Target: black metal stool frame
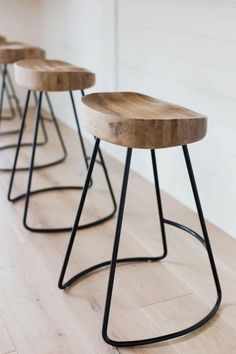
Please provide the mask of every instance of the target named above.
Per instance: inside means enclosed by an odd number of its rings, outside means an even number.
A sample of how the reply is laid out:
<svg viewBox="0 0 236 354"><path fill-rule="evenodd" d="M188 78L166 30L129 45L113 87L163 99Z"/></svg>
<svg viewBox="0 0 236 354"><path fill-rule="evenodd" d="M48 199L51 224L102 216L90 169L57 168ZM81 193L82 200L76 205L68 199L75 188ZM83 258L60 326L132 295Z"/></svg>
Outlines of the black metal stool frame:
<svg viewBox="0 0 236 354"><path fill-rule="evenodd" d="M19 101L17 95L16 95L14 87L12 83L10 75L9 75L7 71L6 75L5 86L5 90L7 98L10 111L10 115L4 116L1 113L0 116L2 120L11 120L15 118L16 116L16 111L13 105L12 100L13 100L18 103ZM2 77L2 81L3 83L5 72L5 68L2 68L2 65L0 65L0 73ZM1 98L2 94L2 92L0 95ZM1 103L0 105L1 107Z"/></svg>
<svg viewBox="0 0 236 354"><path fill-rule="evenodd" d="M3 120L13 120L16 116L16 111L18 112L19 119L23 118L22 117L22 111L19 102L19 100L16 94L13 83L12 83L10 75L7 69L7 65L5 65L1 69L2 79L2 83L0 97L0 125ZM47 133L45 127L44 121L48 121L53 122L53 119L42 117L41 122L40 121L43 134L43 141L37 142L37 146L43 146L48 143L48 138ZM11 116L3 117L2 114L4 95L5 91L9 102L9 106L11 111ZM14 134L20 134L20 129L12 130L8 131L0 132L0 136L4 136ZM18 144L10 144L4 145L0 147L0 151L8 149L16 148ZM51 102L49 97L46 92L46 98L52 118L54 114ZM64 142L59 138L64 152L63 161L66 158L67 154ZM0 167L0 172L12 172L12 168L6 168ZM33 143L29 142L21 143L21 147L31 147ZM15 169L18 171L26 171L30 169L27 167L19 168L19 167ZM36 93L34 91L34 96L36 107L38 101ZM11 100L14 99L16 107L16 110L13 106ZM61 159L59 161L55 161L55 163L59 163L63 160ZM40 167L35 166L35 168L40 168L45 166L38 166ZM8 85L6 84L8 80Z"/></svg>
<svg viewBox="0 0 236 354"><path fill-rule="evenodd" d="M1 67L2 80L0 98L0 122L3 120L11 120L15 118L16 116L16 110L18 113L19 117L21 117L22 113L18 98L15 91L14 86L12 83L10 75L8 72L7 64L4 64L2 69ZM4 97L5 91L7 96L11 113L11 116L3 117L2 114ZM19 130L12 130L8 131L0 132L0 136L1 135L15 134L19 132ZM12 100L14 100L16 108L13 107Z"/></svg>
<svg viewBox="0 0 236 354"><path fill-rule="evenodd" d="M48 141L48 137L47 132L45 125L45 122L49 122L54 124L55 126L55 116L49 95L46 92L45 95L51 116L51 118L44 117L41 113L41 121L40 119L41 128L43 135L43 140L41 141L37 141L37 146L42 146L46 145ZM56 126L56 130L63 153L62 157L48 164L36 165L35 164L34 169L39 169L41 168L48 167L59 164L65 160L67 156L67 152L65 144L62 137ZM6 150L9 149L14 149L18 147L18 143L13 143L15 144L8 144L0 147L0 151ZM22 143L21 141L20 148L25 147L32 147L32 142L26 142ZM0 167L0 171L3 172L12 172L14 168ZM17 167L16 166L15 171L28 171L30 167ZM34 91L34 98L36 107L37 109L38 101L37 95ZM29 102L28 100L27 104L27 108L28 108ZM21 130L21 128L18 132L19 135ZM24 129L25 125L23 128ZM23 135L23 130L22 133Z"/></svg>
<svg viewBox="0 0 236 354"><path fill-rule="evenodd" d="M111 261L102 262L80 272L64 283L64 278L69 261L80 219L83 209L89 185L89 181L92 175L94 165L99 148L100 139L96 139L94 150L88 172L79 206L71 236L66 253L59 280L58 287L65 290L75 282L92 272L102 267L110 266L110 271L105 306L102 331L103 339L109 344L113 346L122 347L145 345L170 340L187 334L197 329L203 325L213 317L217 311L220 305L222 296L221 288L215 263L204 218L189 154L188 149L186 145L182 146L185 160L191 185L201 226L202 230L203 236L199 235L193 230L183 225L167 219L163 216L163 212L161 198L156 161L155 150L151 150L151 154L155 186L160 222L163 246L163 254L157 257L140 257L124 258L118 259L118 254L122 225L129 175L132 152L131 148L127 148L127 154L125 166L119 206L117 222ZM176 227L188 233L199 241L206 249L208 256L216 289L217 297L215 304L206 316L196 323L182 330L157 337L137 340L123 341L112 340L108 335L108 326L116 267L118 263L141 262L155 262L165 258L167 254L167 246L165 228L166 224Z"/></svg>
<svg viewBox="0 0 236 354"><path fill-rule="evenodd" d="M34 165L36 150L39 124L42 119L41 114L41 109L43 92L40 92L38 101L32 145L32 150L28 181L26 193L13 197L11 196L16 170L17 172L17 165L25 123L31 91L28 91L26 101L19 137L16 150L8 192L8 201L14 202L25 198L25 203L23 219L23 224L25 228L32 232L49 233L63 232L72 231L72 226L64 227L37 228L29 226L27 222L28 209L29 209L30 196L36 194L62 190L82 190L84 186L60 186L44 188L31 191L33 172L36 169L53 166L65 160L66 154L66 149L56 117L51 106L52 116L64 154L63 158L60 159L55 162L50 163L39 166ZM99 156L100 160L95 162L102 166L113 206L112 211L106 216L94 221L79 226L79 229L81 229L95 226L109 220L115 214L117 206L115 198L104 159L101 151L99 148ZM71 101L82 151L86 170L89 166L88 161L90 159L87 155L81 131L72 91L69 91ZM90 188L92 185L92 179L90 179L89 186ZM83 96L85 91L81 90ZM49 100L48 103L51 105ZM48 98L47 93L46 96Z"/></svg>

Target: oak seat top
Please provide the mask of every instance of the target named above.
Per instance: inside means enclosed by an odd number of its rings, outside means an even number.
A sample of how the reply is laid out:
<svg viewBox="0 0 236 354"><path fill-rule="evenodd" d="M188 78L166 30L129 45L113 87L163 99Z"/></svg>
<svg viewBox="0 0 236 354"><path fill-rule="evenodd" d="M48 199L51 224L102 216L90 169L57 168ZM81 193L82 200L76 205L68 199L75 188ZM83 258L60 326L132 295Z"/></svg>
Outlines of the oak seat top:
<svg viewBox="0 0 236 354"><path fill-rule="evenodd" d="M109 92L105 93L95 93L82 97L82 113L81 117L83 126L96 137L111 143L123 146L137 148L160 148L183 145L195 142L202 139L206 135L207 127L207 118L203 115L195 112L186 108L162 101L158 99L138 93L132 92Z"/></svg>
<svg viewBox="0 0 236 354"><path fill-rule="evenodd" d="M78 67L69 63L57 60L39 60L25 60L18 62L14 65L16 83L21 86L30 90L37 91L68 91L85 89L94 85L95 81L95 74L84 68Z"/></svg>
<svg viewBox="0 0 236 354"><path fill-rule="evenodd" d="M26 44L19 42L7 42L0 45L0 64L12 64L20 60L26 59L39 58L44 58L45 56L45 52L43 49L36 47L32 45Z"/></svg>

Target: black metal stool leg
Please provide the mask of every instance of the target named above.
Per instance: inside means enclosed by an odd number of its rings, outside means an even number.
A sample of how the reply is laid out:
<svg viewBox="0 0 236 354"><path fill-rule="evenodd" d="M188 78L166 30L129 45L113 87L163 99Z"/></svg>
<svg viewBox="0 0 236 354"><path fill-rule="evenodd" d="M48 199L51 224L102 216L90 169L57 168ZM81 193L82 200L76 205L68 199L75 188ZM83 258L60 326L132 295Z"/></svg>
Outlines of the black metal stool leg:
<svg viewBox="0 0 236 354"><path fill-rule="evenodd" d="M69 91L72 104L72 106L76 123L78 133L82 150L84 160L86 168L87 170L88 168L88 164L87 155L84 142L83 140L83 136L82 135L80 126L77 112L76 108L72 91ZM82 94L83 95L84 95L83 90L81 90Z"/></svg>
<svg viewBox="0 0 236 354"><path fill-rule="evenodd" d="M87 194L95 162L98 151L100 141L101 140L97 139L96 140L89 167L88 170L84 186L77 213L72 231L68 247L67 249L60 276L58 286L60 289L64 289L70 285L74 280L71 282L71 280L63 284L65 274L68 264L71 253L75 238L78 227L82 213Z"/></svg>
<svg viewBox="0 0 236 354"><path fill-rule="evenodd" d="M202 210L195 180L188 151L187 146L183 146L183 150L187 167L192 188L203 233L203 237L190 228L170 220L164 218L163 214L156 162L155 151L151 150L154 177L161 227L164 252L162 256L158 257L138 257L117 259L125 204L129 173L132 151L132 149L128 148L124 174L117 223L112 256L112 260L103 262L90 267L82 271L63 284L64 275L67 267L75 236L76 230L78 226L82 209L80 208L77 217L73 234L67 252L62 271L59 283L59 288L64 289L70 286L76 281L80 280L86 275L98 269L110 265L110 272L104 314L102 334L104 339L108 344L119 347L146 345L169 340L188 334L202 326L214 316L220 306L221 298L221 288L214 260ZM199 241L205 247L208 254L217 293L217 298L215 304L205 317L194 324L182 330L157 337L128 341L118 341L110 339L108 335L108 326L112 295L116 267L118 263L156 261L164 258L167 253L167 249L164 223L178 228L188 233ZM87 185L89 182L89 176L87 176ZM96 155L93 160L93 164L96 157Z"/></svg>
<svg viewBox="0 0 236 354"><path fill-rule="evenodd" d="M10 74L8 72L8 68L7 71L7 78L11 92L11 98L14 99L17 111L20 118L22 117L22 111L20 105L19 100L16 93L14 86L12 82Z"/></svg>
<svg viewBox="0 0 236 354"><path fill-rule="evenodd" d="M120 237L122 226L126 196L130 167L131 158L132 154L132 149L128 147L124 173L122 187L119 208L115 236L113 250L110 268L110 271L106 298L105 305L104 316L103 320L102 335L104 340L109 343L110 340L107 334L109 317L110 313L111 301L113 289L115 273L116 269Z"/></svg>
<svg viewBox="0 0 236 354"><path fill-rule="evenodd" d="M44 140L37 142L37 146L44 146L48 142L48 138L47 133L43 119L40 120L43 135L43 139ZM8 144L0 147L0 151L17 148L18 144L19 143L14 143L12 144ZM32 143L30 142L26 142L22 143L22 138L21 140L20 145L21 149L23 147L32 147ZM12 167L0 167L0 171L3 172L12 172ZM29 167L18 167L14 170L17 171L28 171L29 169ZM32 94L34 94L35 104L37 108L37 96L35 92ZM35 168L40 168L45 166L35 166ZM29 101L28 100L27 105L29 105ZM20 127L19 134L21 129Z"/></svg>
<svg viewBox="0 0 236 354"><path fill-rule="evenodd" d="M7 71L7 77L5 88L7 98L9 107L11 114L9 115L3 116L2 114L1 119L4 120L13 120L15 118L16 114L15 110L13 106L12 99L13 98L10 92L10 88L8 87L9 83L9 75ZM0 70L2 76L3 74L3 70L1 66L0 65ZM7 81L8 79L8 83Z"/></svg>
<svg viewBox="0 0 236 354"><path fill-rule="evenodd" d="M6 76L7 74L6 65L3 66L2 77L1 91L0 96L0 124L2 120L3 103L4 99L4 94L6 83Z"/></svg>
<svg viewBox="0 0 236 354"><path fill-rule="evenodd" d="M17 99L16 93L9 74L8 73L7 65L5 64L3 65L2 76L2 86L1 90L0 107L0 118L1 122L4 118L5 119L2 115L3 105L5 91L8 95L7 79L8 81L11 92L12 93L8 96L11 101L12 97L15 101L17 111L20 118L22 117L22 112L20 107L18 97ZM20 133L19 132L19 129L13 129L15 130L1 131L0 134L2 136Z"/></svg>
<svg viewBox="0 0 236 354"><path fill-rule="evenodd" d="M167 255L167 245L165 227L165 223L163 213L162 203L161 198L161 194L160 190L158 174L156 160L155 150L153 148L151 151L151 155L153 171L155 188L156 192L157 204L158 204L159 216L161 230L163 246L163 257L164 259Z"/></svg>
<svg viewBox="0 0 236 354"><path fill-rule="evenodd" d="M113 209L112 213L106 218L109 218L115 214L117 207L116 201L113 190L108 173L108 172L104 159L102 152L99 146L98 152L100 160L100 162L102 166L106 180L110 194L113 204Z"/></svg>
<svg viewBox="0 0 236 354"><path fill-rule="evenodd" d="M51 117L55 127L58 137L60 143L62 148L63 154L59 162L63 162L66 158L67 156L67 152L66 148L59 125L55 114L49 97L48 93L45 93L46 98L50 111Z"/></svg>
<svg viewBox="0 0 236 354"><path fill-rule="evenodd" d="M47 93L45 93L46 98L49 106L52 119L48 119L41 116L40 121L40 123L43 135L43 141L37 141L37 147L46 145L48 141L48 137L47 132L45 125L45 121L49 121L53 123L55 126L56 131L59 139L59 141L62 147L63 153L62 157L61 157L54 161L49 163L37 165L34 166L34 169L42 169L40 168L50 167L59 164L65 160L67 156L67 153L64 141L63 140L62 135L60 131L59 125L55 116L50 99ZM0 151L13 148L17 148L18 144L7 144L9 145L2 146L0 147ZM25 143L20 142L20 147L32 147L32 142L23 142ZM30 167L26 166L28 167L18 167L14 170L16 171L28 171ZM15 198L11 199L11 201L15 201L21 199L25 197L25 194L21 194ZM12 167L10 168L0 168L0 171L5 172L12 172ZM36 105L36 109L37 108L38 102L37 95L34 91L34 97ZM78 188L81 189L82 187Z"/></svg>
<svg viewBox="0 0 236 354"><path fill-rule="evenodd" d="M35 155L37 142L39 123L40 123L41 113L42 95L43 95L41 91L39 95L39 96L37 109L35 123L35 127L33 139L32 144L32 152L30 165L28 181L27 189L25 199L25 205L23 219L23 223L26 228L29 229L27 223L27 217L29 202L31 188L33 172L34 168Z"/></svg>
<svg viewBox="0 0 236 354"><path fill-rule="evenodd" d="M12 198L11 195L14 179L17 168L17 163L21 146L22 139L24 131L25 126L25 122L27 114L31 91L28 91L27 94L25 106L21 124L20 133L19 132L18 142L16 148L15 156L13 166L11 170L11 175L8 193L8 200L10 201L14 201L15 199L16 198Z"/></svg>
<svg viewBox="0 0 236 354"><path fill-rule="evenodd" d="M28 198L25 205L24 222L24 226L29 230L33 232L47 233L64 232L71 231L73 226L65 227L61 227L39 228L29 226L26 221L28 212L30 195L33 195L45 192L64 190L82 190L84 186L57 186L39 189L35 190L31 190L31 182L29 182L27 192L10 199L12 201L16 201L24 198ZM99 149L100 163L104 172L105 178L111 198L113 204L113 208L111 212L107 215L96 220L79 226L78 229L82 229L92 227L100 224L108 220L115 214L116 210L116 204L114 195L107 170L101 151ZM57 120L53 111L52 106L51 108L52 122L54 123L61 145L64 153L63 157L55 162L38 166L33 165L34 170L38 168L52 166L56 164L60 161L61 163L67 157L67 153ZM72 93L70 93L76 121L81 143L82 148L84 152L84 158L86 166L88 166L88 163L84 146L83 139L80 129L77 113L75 109L75 106ZM33 172L32 167L30 167L29 171L29 181L31 181ZM40 116L38 119L42 121L43 119L40 112ZM51 105L48 96L46 95L49 105ZM91 180L89 186L91 188ZM36 147L37 145L37 138L36 140ZM36 154L32 152L33 155ZM34 150L34 147L31 148Z"/></svg>
<svg viewBox="0 0 236 354"><path fill-rule="evenodd" d="M221 288L217 271L212 251L210 242L206 225L205 220L202 209L195 179L189 154L188 149L186 145L183 146L183 151L187 168L190 180L193 193L200 222L205 242L205 246L207 250L208 255L216 288L218 296L218 298L216 304L215 312L216 312L220 304L222 295Z"/></svg>

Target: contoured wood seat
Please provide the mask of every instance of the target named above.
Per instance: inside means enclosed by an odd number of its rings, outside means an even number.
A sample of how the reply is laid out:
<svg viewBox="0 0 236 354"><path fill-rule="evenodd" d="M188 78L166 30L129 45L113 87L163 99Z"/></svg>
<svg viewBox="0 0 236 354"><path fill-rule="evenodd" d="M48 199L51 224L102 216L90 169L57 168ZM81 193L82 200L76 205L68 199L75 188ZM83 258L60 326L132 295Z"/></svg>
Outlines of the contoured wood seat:
<svg viewBox="0 0 236 354"><path fill-rule="evenodd" d="M113 93L98 93L90 94L82 98L83 106L82 122L86 130L102 140L118 145L134 148L146 148L153 149L184 145L195 142L201 139L206 135L207 127L207 118L203 115L182 107L159 100L139 93L129 92L115 92Z"/></svg>
<svg viewBox="0 0 236 354"><path fill-rule="evenodd" d="M40 60L37 59L33 60L25 60L18 62L14 65L15 71L15 80L18 85L28 89L28 90L45 92L56 91L65 91L82 90L93 86L95 82L95 74L88 70L62 61L56 60Z"/></svg>
<svg viewBox="0 0 236 354"><path fill-rule="evenodd" d="M13 64L18 61L25 59L39 58L42 59L45 57L45 51L42 49L38 47L32 45L26 44L19 42L5 42L7 43L3 43L0 47L0 64Z"/></svg>
<svg viewBox="0 0 236 354"><path fill-rule="evenodd" d="M74 190L79 191L83 189L83 185L59 185L56 183L47 188L32 189L32 180L35 167L35 158L38 142L39 125L44 121L41 113L42 107L42 98L46 97L52 117L52 122L54 125L60 142L63 153L63 157L51 163L40 165L40 168L49 167L65 161L67 157L67 149L61 133L58 121L50 103L48 100L49 92L54 91L63 91L69 96L77 130L83 159L81 166L87 170L90 158L87 153L81 130L73 90L80 90L82 95L84 95L84 89L92 86L95 82L95 74L86 69L58 60L41 60L37 59L33 60L22 60L14 64L15 74L15 80L18 85L28 90L24 111L21 124L21 132L19 135L8 193L8 200L14 202L24 198L25 200L23 219L23 224L27 230L34 232L53 233L71 231L72 225L60 225L59 221L55 220L55 226L41 225L37 226L28 224L28 213L30 206L30 199L32 195L51 192ZM35 119L35 126L33 131L31 160L29 169L28 182L26 192L17 196L13 196L13 186L19 155L22 145L22 140L28 109L30 96L32 93L37 95L37 107ZM103 171L109 194L110 194L112 205L112 210L105 215L92 217L89 221L83 224L80 228L85 228L92 227L105 222L114 216L116 209L116 202L103 156L100 149L100 160L98 161ZM94 186L91 180L90 187ZM65 170L69 167L65 165ZM52 212L49 217L54 214ZM62 197L62 203L64 202Z"/></svg>

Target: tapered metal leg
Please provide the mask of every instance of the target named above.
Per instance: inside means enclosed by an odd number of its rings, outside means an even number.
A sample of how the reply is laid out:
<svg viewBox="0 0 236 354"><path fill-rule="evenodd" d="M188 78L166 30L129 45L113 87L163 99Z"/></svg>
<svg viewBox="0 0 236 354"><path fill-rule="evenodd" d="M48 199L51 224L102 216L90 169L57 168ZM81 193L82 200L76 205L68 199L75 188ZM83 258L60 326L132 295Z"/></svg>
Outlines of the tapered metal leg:
<svg viewBox="0 0 236 354"><path fill-rule="evenodd" d="M18 114L18 115L21 119L22 116L22 112L18 97L17 96L14 86L12 82L10 74L8 72L8 68L7 70L7 76L9 87L11 92L11 96L13 100L14 99L16 107Z"/></svg>
<svg viewBox="0 0 236 354"><path fill-rule="evenodd" d="M10 107L11 111L12 109L11 99L14 99L16 105L16 109L20 118L22 117L22 112L20 107L18 97L17 99L16 93L9 74L8 71L6 63L4 66L3 64L2 77L2 84L0 98L0 124L2 120L6 118L9 119L9 117L3 117L2 115L3 107L4 95L6 91L6 93L9 100ZM15 134L19 133L19 129L14 130L2 131L1 129L0 134L1 136ZM8 91L7 80L9 85L9 86L11 93ZM10 119L12 118L11 116Z"/></svg>
<svg viewBox="0 0 236 354"><path fill-rule="evenodd" d="M87 170L88 168L88 162L87 155L83 138L80 127L78 116L76 108L72 91L69 91L72 104L72 106L76 123L78 133L80 141L82 152L86 168ZM84 95L82 89L82 95Z"/></svg>
<svg viewBox="0 0 236 354"><path fill-rule="evenodd" d="M11 175L8 193L8 200L13 202L14 198L12 199L11 195L15 175L17 168L17 164L20 150L25 126L25 122L28 110L29 101L30 99L31 91L28 91L27 94L25 106L24 111L22 118L20 131L19 133L18 142L16 148L15 156L12 169L11 170Z"/></svg>
<svg viewBox="0 0 236 354"><path fill-rule="evenodd" d="M48 142L48 136L44 121L45 119L41 114L41 118L40 121L43 138L43 141L41 142L37 142L37 146L43 146L47 144ZM37 93L35 92L33 92L35 104L36 109L37 109L38 103ZM29 145L31 146L31 142Z"/></svg>
<svg viewBox="0 0 236 354"><path fill-rule="evenodd" d="M221 288L217 271L212 251L210 242L206 225L205 220L203 213L199 196L195 179L191 162L187 146L185 144L183 147L183 151L187 168L190 180L193 193L200 222L205 242L205 246L207 250L208 255L216 288L218 296L218 298L216 304L215 312L216 312L220 304L222 295Z"/></svg>
<svg viewBox="0 0 236 354"><path fill-rule="evenodd" d="M27 189L25 199L25 205L23 218L23 222L24 226L28 229L27 222L27 218L29 202L31 188L34 166L36 147L38 134L38 130L40 121L41 114L42 94L42 92L40 92L39 96L37 109L35 122L35 126L33 139L32 144L32 150L30 166L29 173Z"/></svg>
<svg viewBox="0 0 236 354"><path fill-rule="evenodd" d="M55 114L54 111L50 98L47 92L46 91L45 96L47 101L51 116L53 122L57 133L58 137L63 153L63 155L59 162L64 162L67 156L67 151L64 140L63 141L62 133L61 133L59 125Z"/></svg>
<svg viewBox="0 0 236 354"><path fill-rule="evenodd" d="M65 282L67 283L63 284L65 274L68 264L75 238L78 228L83 209L87 194L95 162L98 151L100 141L101 140L97 139L96 140L89 167L88 170L87 175L84 186L77 214L76 216L69 243L65 257L63 264L62 270L60 276L58 285L60 289L63 289L69 286L70 282Z"/></svg>
<svg viewBox="0 0 236 354"><path fill-rule="evenodd" d="M41 141L37 142L37 146L43 146L48 142L48 138L47 133L44 122L44 118L40 120L43 136L43 141ZM18 143L10 144L5 145L0 147L0 151L6 150L9 149L15 149L15 148L19 150L19 136L18 138ZM30 142L22 142L22 133L23 135L22 126L22 121L21 123L21 127L19 131L18 131L20 135L21 132L20 144L20 148L25 147L32 147L32 143ZM0 171L3 172L11 172L13 171L13 167L0 167ZM30 167L16 167L14 171L14 173L17 171L28 171ZM30 95L28 91L26 100L27 104L27 109L26 114L27 112L30 99ZM24 110L22 118L21 116L22 120L24 117L24 123L23 128L25 128L25 118L26 120L25 112L25 108ZM34 93L34 97L36 106L37 108L37 97L36 93ZM45 165L41 166L35 166L36 169L39 168L45 167Z"/></svg>
<svg viewBox="0 0 236 354"><path fill-rule="evenodd" d="M0 123L1 125L2 118L3 104L4 98L4 94L6 83L6 76L7 74L6 65L3 66L2 77L1 89L0 96Z"/></svg>
<svg viewBox="0 0 236 354"><path fill-rule="evenodd" d="M10 77L8 73L7 72L6 78L6 82L5 89L6 95L8 102L9 107L11 114L9 115L3 116L2 114L1 119L4 120L12 120L16 117L16 113L12 102L13 96L10 91L9 82ZM1 76L3 76L3 70L1 64L0 67Z"/></svg>
<svg viewBox="0 0 236 354"><path fill-rule="evenodd" d="M117 262L118 252L120 240L120 236L122 227L123 217L127 190L131 159L132 153L132 149L128 147L124 173L122 187L119 208L115 236L113 250L111 262L109 278L106 298L103 322L102 334L103 338L106 342L110 341L107 334L108 324L110 312L112 294L113 290L114 280Z"/></svg>
<svg viewBox="0 0 236 354"><path fill-rule="evenodd" d="M155 150L153 148L151 151L152 166L153 168L154 181L156 193L157 202L159 213L159 217L161 230L163 246L163 257L164 259L167 255L167 243L166 238L165 225L163 213L162 203L161 198L161 194L160 190L158 174L156 160Z"/></svg>

